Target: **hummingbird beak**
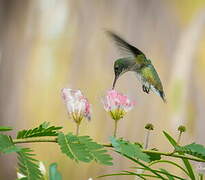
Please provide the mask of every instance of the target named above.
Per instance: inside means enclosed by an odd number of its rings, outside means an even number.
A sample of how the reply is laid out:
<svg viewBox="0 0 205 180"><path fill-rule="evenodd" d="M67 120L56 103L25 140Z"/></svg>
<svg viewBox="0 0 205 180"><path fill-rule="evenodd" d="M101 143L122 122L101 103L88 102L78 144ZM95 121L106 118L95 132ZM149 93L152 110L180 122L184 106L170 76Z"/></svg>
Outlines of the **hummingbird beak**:
<svg viewBox="0 0 205 180"><path fill-rule="evenodd" d="M119 76L115 75L114 81L113 84L112 89L116 88L115 87L116 82Z"/></svg>

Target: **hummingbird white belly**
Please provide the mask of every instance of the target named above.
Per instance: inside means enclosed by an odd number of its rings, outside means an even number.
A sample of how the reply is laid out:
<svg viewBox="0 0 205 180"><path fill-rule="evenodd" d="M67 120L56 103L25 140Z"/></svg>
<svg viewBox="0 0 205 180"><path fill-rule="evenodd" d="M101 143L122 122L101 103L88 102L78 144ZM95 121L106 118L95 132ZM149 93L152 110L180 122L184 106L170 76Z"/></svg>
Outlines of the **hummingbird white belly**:
<svg viewBox="0 0 205 180"><path fill-rule="evenodd" d="M137 80L138 79L141 83L142 85L146 87L147 90L151 90L150 89L155 93L160 96L160 94L158 90L144 78L140 73L136 73Z"/></svg>

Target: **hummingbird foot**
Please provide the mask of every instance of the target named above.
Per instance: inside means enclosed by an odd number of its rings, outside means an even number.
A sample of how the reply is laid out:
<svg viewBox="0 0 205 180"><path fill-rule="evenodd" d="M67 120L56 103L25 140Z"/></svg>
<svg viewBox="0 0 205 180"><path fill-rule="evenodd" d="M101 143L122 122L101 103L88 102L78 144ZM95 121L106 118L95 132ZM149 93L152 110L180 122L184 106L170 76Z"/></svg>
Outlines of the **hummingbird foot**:
<svg viewBox="0 0 205 180"><path fill-rule="evenodd" d="M149 94L150 90L150 87L145 87L147 86L143 85L142 88L145 93Z"/></svg>

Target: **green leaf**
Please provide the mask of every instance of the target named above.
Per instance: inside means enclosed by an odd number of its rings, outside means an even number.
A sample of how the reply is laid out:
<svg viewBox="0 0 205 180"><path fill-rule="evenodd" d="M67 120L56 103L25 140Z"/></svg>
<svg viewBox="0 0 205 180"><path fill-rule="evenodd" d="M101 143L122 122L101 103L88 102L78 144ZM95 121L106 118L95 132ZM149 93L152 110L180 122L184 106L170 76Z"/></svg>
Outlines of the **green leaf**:
<svg viewBox="0 0 205 180"><path fill-rule="evenodd" d="M196 179L194 174L193 169L190 163L187 159L183 158L182 159L182 160L189 174L189 177L193 180L195 180ZM169 141L175 149L175 150L180 147L177 143L169 134L164 131L163 132L164 134ZM182 155L185 153L181 152L177 152Z"/></svg>
<svg viewBox="0 0 205 180"><path fill-rule="evenodd" d="M179 147L180 146L176 147L176 151L179 152L191 155L205 160L205 148L204 146L200 144L193 143L185 146Z"/></svg>
<svg viewBox="0 0 205 180"><path fill-rule="evenodd" d="M19 167L18 172L26 176L26 180L40 180L42 177L42 175L39 169L39 161L33 158L34 155L36 155L32 153L31 154L32 150L28 148L25 148L21 150L23 151L18 152L18 165Z"/></svg>
<svg viewBox="0 0 205 180"><path fill-rule="evenodd" d="M144 168L145 168L145 170L149 171L154 174L159 178L163 179L163 180L166 178L162 178L164 177L159 174L160 173L155 172L157 171L153 169L148 166L137 159L134 158L126 155L124 153L123 156L132 161L138 164ZM122 154L120 152L116 151L117 153Z"/></svg>
<svg viewBox="0 0 205 180"><path fill-rule="evenodd" d="M62 177L60 173L57 168L57 163L52 163L49 167L49 180L62 180Z"/></svg>
<svg viewBox="0 0 205 180"><path fill-rule="evenodd" d="M26 138L34 137L51 136L57 136L59 132L58 130L62 129L62 127L50 126L49 127L49 122L45 122L43 123L37 127L33 129L23 130L18 132L17 137L17 139Z"/></svg>
<svg viewBox="0 0 205 180"><path fill-rule="evenodd" d="M9 131L13 129L12 127L4 126L0 126L0 131Z"/></svg>
<svg viewBox="0 0 205 180"><path fill-rule="evenodd" d="M95 142L88 136L79 136L78 139L79 137L79 142L83 144L85 144L85 145L90 153L93 157L96 162L100 164L108 165L112 165L114 164L110 161L112 161L112 157L108 154L107 155L107 150L104 149L104 146L101 145Z"/></svg>
<svg viewBox="0 0 205 180"><path fill-rule="evenodd" d="M133 158L140 159L146 162L150 162L150 157L145 153L143 153L139 145L137 144L133 144L128 141L126 141L121 139L117 139L113 137L111 137L110 140L112 144L116 151Z"/></svg>
<svg viewBox="0 0 205 180"><path fill-rule="evenodd" d="M142 179L147 180L145 177L150 177L157 178L159 177L147 174L139 174L127 171L124 171L121 173L107 174L96 177L99 178L113 176L128 176L129 175L134 176L132 175L137 176Z"/></svg>
<svg viewBox="0 0 205 180"><path fill-rule="evenodd" d="M160 171L161 169L161 173L162 172L167 176L169 180L174 180L174 177L170 174L169 174L167 170L161 168Z"/></svg>
<svg viewBox="0 0 205 180"><path fill-rule="evenodd" d="M172 161L166 160L157 160L152 162L148 165L151 166L155 164L162 163L167 163L173 165L182 170L185 174L189 176L189 173L181 166L179 164Z"/></svg>
<svg viewBox="0 0 205 180"><path fill-rule="evenodd" d="M146 154L151 158L149 158L151 162L153 161L160 160L161 159L161 155L159 154L154 153L150 152L146 152Z"/></svg>
<svg viewBox="0 0 205 180"><path fill-rule="evenodd" d="M86 147L85 144L81 144L79 141L78 137L73 135L70 133L66 135L65 135L62 133L61 132L58 136L58 143L60 146L62 152L66 154L66 155L72 159L76 160L78 163L78 161L89 162L93 160L93 158L92 156Z"/></svg>
<svg viewBox="0 0 205 180"><path fill-rule="evenodd" d="M183 158L182 159L182 160L186 168L189 173L189 177L193 180L195 180L196 179L194 174L193 169L190 163L187 159ZM183 155L183 153L178 153L181 154Z"/></svg>
<svg viewBox="0 0 205 180"><path fill-rule="evenodd" d="M174 178L182 180L186 180L185 179L174 174L169 173L167 170L163 169L157 170L159 169L152 169L155 173L159 173L170 177L170 175L173 179ZM148 169L146 168L135 167L135 169L140 169L145 171Z"/></svg>
<svg viewBox="0 0 205 180"><path fill-rule="evenodd" d="M174 140L175 139L171 137L167 132L163 131L163 132L165 136L175 149L176 146L178 146L177 142Z"/></svg>
<svg viewBox="0 0 205 180"><path fill-rule="evenodd" d="M19 147L13 144L13 143L9 136L2 134L0 134L0 152L7 153L17 152L21 151L21 147Z"/></svg>
<svg viewBox="0 0 205 180"><path fill-rule="evenodd" d="M107 152L102 145L96 143L88 136L77 136L70 133L66 135L65 135L62 133L61 132L58 136L58 144L60 145L61 151L67 155L68 157L77 161L87 162L91 162L93 160L101 164L108 165L112 165L111 159L112 160L111 156L105 153Z"/></svg>

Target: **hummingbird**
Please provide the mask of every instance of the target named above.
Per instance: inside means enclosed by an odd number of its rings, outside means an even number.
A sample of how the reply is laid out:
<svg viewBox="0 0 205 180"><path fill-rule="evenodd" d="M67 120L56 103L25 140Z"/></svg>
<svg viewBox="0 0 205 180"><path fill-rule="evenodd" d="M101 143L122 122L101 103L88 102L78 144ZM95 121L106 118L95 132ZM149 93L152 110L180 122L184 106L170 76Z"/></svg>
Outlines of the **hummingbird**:
<svg viewBox="0 0 205 180"><path fill-rule="evenodd" d="M142 51L127 42L119 36L111 31L107 31L108 35L112 38L120 50L129 55L126 57L120 58L115 61L114 64L114 70L115 76L112 89L116 88L115 87L116 82L120 76L129 71L133 71L136 75L138 79L141 83L142 85L142 89L145 93L149 94L150 90L152 91L161 97L164 102L166 102L165 95L161 81L157 72L150 59L148 59Z"/></svg>

